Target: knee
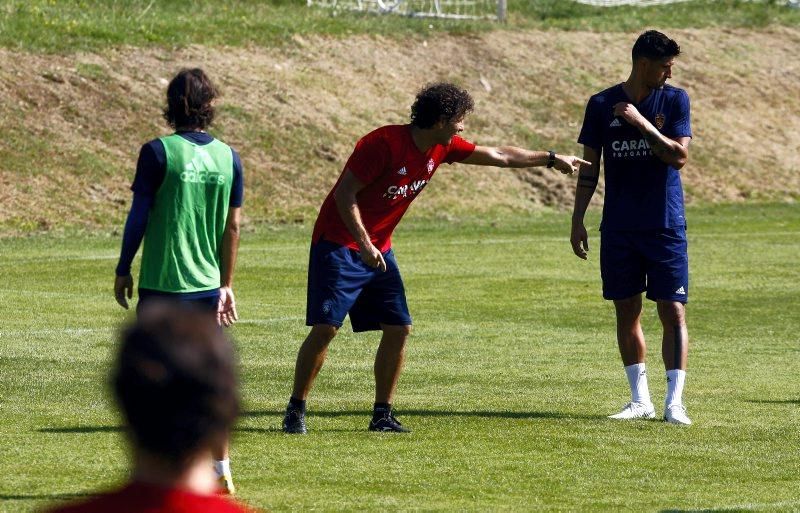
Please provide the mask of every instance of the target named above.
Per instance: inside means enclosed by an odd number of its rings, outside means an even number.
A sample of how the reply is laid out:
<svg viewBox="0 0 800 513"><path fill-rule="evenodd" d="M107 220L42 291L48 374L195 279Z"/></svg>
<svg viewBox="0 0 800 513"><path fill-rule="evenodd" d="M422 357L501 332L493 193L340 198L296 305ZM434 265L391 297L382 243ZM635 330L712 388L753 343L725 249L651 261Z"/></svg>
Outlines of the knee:
<svg viewBox="0 0 800 513"><path fill-rule="evenodd" d="M338 332L338 328L332 325L320 324L313 326L308 338L314 345L321 347L326 347L331 342Z"/></svg>
<svg viewBox="0 0 800 513"><path fill-rule="evenodd" d="M679 302L666 301L658 303L658 311L660 319L663 325L668 326L683 326L685 323L685 308L683 304Z"/></svg>
<svg viewBox="0 0 800 513"><path fill-rule="evenodd" d="M382 328L384 334L386 338L399 343L404 343L411 333L411 326L409 325L402 326L388 325L383 325Z"/></svg>
<svg viewBox="0 0 800 513"><path fill-rule="evenodd" d="M615 305L618 322L623 326L631 327L635 326L639 319L641 314L642 307L640 298L634 299L615 301Z"/></svg>

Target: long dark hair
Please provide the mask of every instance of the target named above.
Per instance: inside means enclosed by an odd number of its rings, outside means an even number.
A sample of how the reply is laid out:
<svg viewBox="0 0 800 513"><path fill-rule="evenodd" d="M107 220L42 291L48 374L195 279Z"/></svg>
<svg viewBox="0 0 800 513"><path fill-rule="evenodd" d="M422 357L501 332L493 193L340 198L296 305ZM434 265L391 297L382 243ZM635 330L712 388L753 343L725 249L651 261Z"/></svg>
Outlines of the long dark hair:
<svg viewBox="0 0 800 513"><path fill-rule="evenodd" d="M215 110L211 102L219 96L218 90L204 71L198 67L192 69L182 69L170 82L167 89L167 105L163 112L163 116L172 128L182 128L205 129L212 123L215 115Z"/></svg>

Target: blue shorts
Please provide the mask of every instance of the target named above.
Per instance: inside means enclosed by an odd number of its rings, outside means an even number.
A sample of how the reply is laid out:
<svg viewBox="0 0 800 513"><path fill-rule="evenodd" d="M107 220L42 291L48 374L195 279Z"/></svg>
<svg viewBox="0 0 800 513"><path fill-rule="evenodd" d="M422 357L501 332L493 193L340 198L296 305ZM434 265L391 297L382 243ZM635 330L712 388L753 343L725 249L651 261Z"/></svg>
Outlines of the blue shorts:
<svg viewBox="0 0 800 513"><path fill-rule="evenodd" d="M404 326L412 324L406 300L404 287L392 249L383 254L387 267L386 272L370 267L362 261L358 251L324 240L311 245L309 266L306 325L326 324L341 327L345 317L349 313L353 331L358 332L382 329L380 324Z"/></svg>
<svg viewBox="0 0 800 513"><path fill-rule="evenodd" d="M181 303L190 304L200 310L207 310L213 312L217 311L220 296L219 289L213 289L208 291L185 293L174 293L138 288L137 316L146 304L157 301L176 301Z"/></svg>
<svg viewBox="0 0 800 513"><path fill-rule="evenodd" d="M688 300L688 262L687 243L685 227L643 231L601 231L600 263L603 286L603 298L610 300L625 299L646 291L646 297L651 300L677 301L685 304Z"/></svg>

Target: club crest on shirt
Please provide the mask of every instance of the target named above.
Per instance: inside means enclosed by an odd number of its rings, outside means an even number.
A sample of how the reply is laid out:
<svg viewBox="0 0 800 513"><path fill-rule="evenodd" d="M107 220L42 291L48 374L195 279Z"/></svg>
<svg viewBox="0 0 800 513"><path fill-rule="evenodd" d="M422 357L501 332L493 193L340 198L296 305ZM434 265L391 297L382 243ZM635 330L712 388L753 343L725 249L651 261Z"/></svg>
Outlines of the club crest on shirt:
<svg viewBox="0 0 800 513"><path fill-rule="evenodd" d="M427 170L428 174L432 173L433 169L434 171L435 164L433 159L431 157L427 163Z"/></svg>
<svg viewBox="0 0 800 513"><path fill-rule="evenodd" d="M665 121L665 115L662 113L658 113L655 117L655 124L656 128L660 130L663 128Z"/></svg>

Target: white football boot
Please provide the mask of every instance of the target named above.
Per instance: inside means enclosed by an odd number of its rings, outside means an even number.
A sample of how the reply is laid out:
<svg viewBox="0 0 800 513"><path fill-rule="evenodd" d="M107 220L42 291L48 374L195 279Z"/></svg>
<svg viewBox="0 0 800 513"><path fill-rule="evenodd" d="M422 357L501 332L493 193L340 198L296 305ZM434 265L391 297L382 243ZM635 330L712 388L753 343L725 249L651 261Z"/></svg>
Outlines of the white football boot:
<svg viewBox="0 0 800 513"><path fill-rule="evenodd" d="M628 402L619 413L608 416L609 419L620 420L626 420L643 418L646 419L651 419L655 417L655 410L652 403Z"/></svg>
<svg viewBox="0 0 800 513"><path fill-rule="evenodd" d="M663 418L665 422L678 425L691 425L692 421L688 418L685 406L681 404L673 404L666 407Z"/></svg>

